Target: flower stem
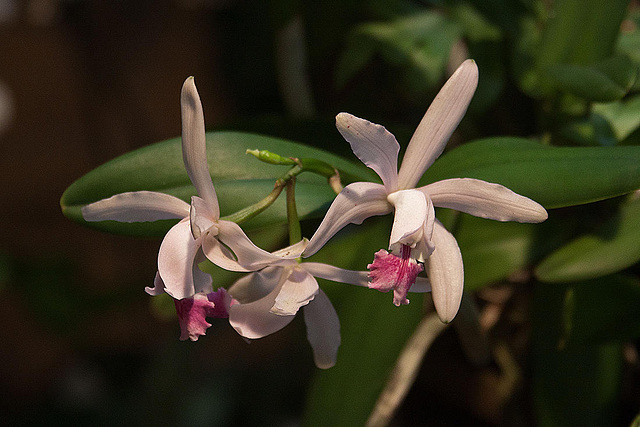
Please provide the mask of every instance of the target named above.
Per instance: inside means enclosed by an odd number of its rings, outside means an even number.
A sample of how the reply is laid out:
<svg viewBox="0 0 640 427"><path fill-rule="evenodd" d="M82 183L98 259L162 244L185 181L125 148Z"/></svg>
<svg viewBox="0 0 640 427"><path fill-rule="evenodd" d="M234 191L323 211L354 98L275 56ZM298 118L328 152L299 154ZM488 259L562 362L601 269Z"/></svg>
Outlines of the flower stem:
<svg viewBox="0 0 640 427"><path fill-rule="evenodd" d="M292 245L298 242L302 239L301 228L297 212L297 208L295 198L295 175L287 182L286 189L286 196L287 216L289 228L289 243Z"/></svg>

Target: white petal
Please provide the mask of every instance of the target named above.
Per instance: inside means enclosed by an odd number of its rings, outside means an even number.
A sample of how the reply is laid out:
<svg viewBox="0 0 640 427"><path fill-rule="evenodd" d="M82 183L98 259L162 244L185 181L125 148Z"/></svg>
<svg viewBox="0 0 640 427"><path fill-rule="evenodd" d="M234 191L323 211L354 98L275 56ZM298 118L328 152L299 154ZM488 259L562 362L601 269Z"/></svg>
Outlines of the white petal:
<svg viewBox="0 0 640 427"><path fill-rule="evenodd" d="M300 254L291 253L284 257L272 254L256 246L246 235L239 225L231 221L220 220L217 224L219 232L218 239L230 249L234 253L239 264L243 267L250 270L257 270L269 265L282 264L287 264L287 260L292 260Z"/></svg>
<svg viewBox="0 0 640 427"><path fill-rule="evenodd" d="M256 301L268 295L277 286L283 271L283 267L267 267L262 270L245 275L239 279L230 287L228 292L235 299L244 304Z"/></svg>
<svg viewBox="0 0 640 427"><path fill-rule="evenodd" d="M339 318L329 299L323 291L319 290L313 301L303 309L304 318L307 330L307 337L312 347L316 366L322 369L327 369L335 365L337 357L337 352L341 342Z"/></svg>
<svg viewBox="0 0 640 427"><path fill-rule="evenodd" d="M367 166L375 171L381 178L388 193L392 192L397 190L397 181L398 175L397 160L400 147L395 137L382 126L370 122L347 113L341 113L336 116L336 127L350 145L355 155Z"/></svg>
<svg viewBox="0 0 640 427"><path fill-rule="evenodd" d="M394 220L391 232L389 247L395 254L400 244L415 247L423 237L424 225L428 218L429 213L427 200L423 193L415 190L402 190L391 194L386 198L395 208Z"/></svg>
<svg viewBox="0 0 640 427"><path fill-rule="evenodd" d="M216 224L217 220L214 210L212 212L210 205L203 199L194 195L191 200L190 215L190 219L191 231L195 239L199 238L203 233L207 231ZM217 229L215 229L213 234L217 236Z"/></svg>
<svg viewBox="0 0 640 427"><path fill-rule="evenodd" d="M256 301L245 304L235 304L230 307L229 312L229 321L231 325L241 336L251 339L257 339L276 332L284 327L294 319L295 315L290 315L284 316L271 313L270 310L274 305L275 299L283 285L286 277L282 277L278 285L267 296ZM278 269L283 272L285 269Z"/></svg>
<svg viewBox="0 0 640 427"><path fill-rule="evenodd" d="M281 257L289 259L294 258L298 258L306 248L310 240L304 238L297 243L276 251L272 252L272 254Z"/></svg>
<svg viewBox="0 0 640 427"><path fill-rule="evenodd" d="M418 189L428 195L436 206L454 209L476 216L500 221L541 222L547 219L547 212L541 205L526 197L520 195L501 185L470 178L457 178L439 181Z"/></svg>
<svg viewBox="0 0 640 427"><path fill-rule="evenodd" d="M326 264L313 262L304 262L299 265L315 277L316 277L341 283L345 283L363 287L368 287L369 277L368 278L369 271L361 271L347 270Z"/></svg>
<svg viewBox="0 0 640 427"><path fill-rule="evenodd" d="M219 208L216 193L209 172L207 160L205 126L202 106L193 77L188 77L183 85L181 95L182 131L182 144L183 158L187 172L198 193L207 202L215 215L215 219L219 218Z"/></svg>
<svg viewBox="0 0 640 427"><path fill-rule="evenodd" d="M362 223L366 218L377 215L382 215L390 212L392 208L386 199L387 193L384 186L378 184L366 182L358 182L347 185L334 200L318 229L317 229L304 252L305 257L311 256L319 250L328 240L349 223L358 224Z"/></svg>
<svg viewBox="0 0 640 427"><path fill-rule="evenodd" d="M317 282L313 276L303 269L297 266L288 270L292 271L287 277L281 289L276 298L273 306L270 310L272 313L280 315L295 315L300 308L308 304L312 301L319 290Z"/></svg>
<svg viewBox="0 0 640 427"><path fill-rule="evenodd" d="M464 279L463 263L461 254L455 238L437 219L434 225L433 239L435 246L435 250L425 262L425 268L431 284L433 300L438 315L443 322L447 323L451 322L457 313L462 299Z"/></svg>
<svg viewBox="0 0 640 427"><path fill-rule="evenodd" d="M476 89L478 80L478 70L474 60L467 60L456 70L436 96L417 128L407 147L399 173L398 184L400 189L406 189L414 187L427 169L442 152L449 138L463 117Z"/></svg>
<svg viewBox="0 0 640 427"><path fill-rule="evenodd" d="M315 277L341 283L350 284L367 288L370 280L369 275L369 271L361 271L347 270L326 264L313 262L302 262L299 266L307 271ZM417 277L416 282L410 289L409 292L421 293L430 292L431 288L428 278L423 277Z"/></svg>
<svg viewBox="0 0 640 427"><path fill-rule="evenodd" d="M213 234L206 234L202 239L202 249L207 259L216 265L226 270L238 272L245 272L254 271L257 269L252 269L246 268L240 265L231 251L224 246Z"/></svg>
<svg viewBox="0 0 640 427"><path fill-rule="evenodd" d="M173 226L166 235L160 247L158 258L158 271L161 278L164 283L166 292L173 297L177 299L181 299L193 296L195 292L195 287L193 273L193 267L199 248L199 244L193 237L191 233L189 221L186 219Z"/></svg>
<svg viewBox="0 0 640 427"><path fill-rule="evenodd" d="M197 293L202 293L207 294L213 291L212 282L212 278L210 274L204 272L199 268L198 264L206 259L201 250L197 252L192 271L195 291Z"/></svg>
<svg viewBox="0 0 640 427"><path fill-rule="evenodd" d="M156 296L161 294L165 292L165 289L164 284L158 272L157 271L154 280L154 286L153 288L149 287L145 287L145 292L152 296Z"/></svg>
<svg viewBox="0 0 640 427"><path fill-rule="evenodd" d="M92 222L97 221L112 220L122 222L136 222L153 221L167 219L181 219L189 216L189 205L182 200L170 195L157 192L143 191L121 193L113 196L84 206L81 211L84 219Z"/></svg>

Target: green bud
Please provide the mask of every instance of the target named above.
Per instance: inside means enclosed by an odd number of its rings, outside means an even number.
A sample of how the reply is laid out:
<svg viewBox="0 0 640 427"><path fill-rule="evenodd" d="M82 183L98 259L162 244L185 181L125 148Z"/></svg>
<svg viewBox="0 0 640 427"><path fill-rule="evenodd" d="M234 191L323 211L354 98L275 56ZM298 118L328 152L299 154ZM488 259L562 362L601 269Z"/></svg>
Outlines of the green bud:
<svg viewBox="0 0 640 427"><path fill-rule="evenodd" d="M254 156L261 161L271 164L278 165L295 165L296 161L293 159L288 157L284 157L266 150L257 150L259 149L251 150L247 149L245 154L250 154Z"/></svg>

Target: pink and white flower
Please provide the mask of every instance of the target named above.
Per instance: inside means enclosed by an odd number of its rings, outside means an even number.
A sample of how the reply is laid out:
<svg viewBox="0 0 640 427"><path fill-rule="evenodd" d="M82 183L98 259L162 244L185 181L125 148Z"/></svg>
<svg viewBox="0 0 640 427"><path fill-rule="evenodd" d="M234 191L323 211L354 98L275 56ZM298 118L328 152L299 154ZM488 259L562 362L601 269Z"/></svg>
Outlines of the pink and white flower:
<svg viewBox="0 0 640 427"><path fill-rule="evenodd" d="M309 262L298 263L294 260L286 260L275 266L270 266L260 271L251 273L238 280L229 288L229 292L239 303L231 306L229 310L229 321L239 334L246 338L257 339L278 331L290 323L301 308L307 328L307 337L313 349L314 361L319 368L326 369L331 367L335 364L340 343L340 326L337 314L326 294L319 288L316 277L343 283L353 284L359 286L368 286L368 272L347 270L321 263ZM430 288L427 279L421 277L411 288L411 292L428 292Z"/></svg>
<svg viewBox="0 0 640 427"><path fill-rule="evenodd" d="M540 222L547 218L547 213L541 205L500 185L469 178L446 179L416 189L417 183L427 169L443 151L447 141L464 115L476 89L478 78L478 70L474 60L466 60L445 84L425 114L409 143L401 166L398 172L397 160L400 147L394 136L381 126L345 113L340 113L336 118L336 126L358 158L380 176L382 183L360 182L349 184L335 199L303 254L306 258L319 250L328 239L349 223L359 224L368 217L395 212L389 245L390 253L383 250L376 253L374 262L368 266L371 280L369 287L385 291L394 290L394 301L396 305L408 304L407 291L422 269L419 263L423 263L431 284L434 303L442 322L449 322L456 316L462 296L464 279L462 257L455 238L435 217L434 206L451 208L477 216L501 221Z"/></svg>
<svg viewBox="0 0 640 427"><path fill-rule="evenodd" d="M182 336L196 337L204 332L200 326L205 323L203 313L216 317L216 313L226 316L224 310L218 311L204 301L202 297L213 293L212 277L198 269L198 264L207 258L224 268L230 268L236 271L254 271L286 259L298 257L300 253L289 255L285 257L274 255L255 246L236 223L220 219L220 211L216 193L209 172L206 154L206 142L204 116L200 99L192 76L184 82L181 95L182 129L182 149L185 168L199 196L192 197L191 205L176 197L164 193L149 191L137 191L118 194L82 207L82 213L85 221L96 221L113 220L123 222L140 222L167 219L181 219L178 223L170 229L163 239L158 256L158 271L153 287L144 288L151 296L165 292L177 300L191 299L176 303L183 332Z"/></svg>

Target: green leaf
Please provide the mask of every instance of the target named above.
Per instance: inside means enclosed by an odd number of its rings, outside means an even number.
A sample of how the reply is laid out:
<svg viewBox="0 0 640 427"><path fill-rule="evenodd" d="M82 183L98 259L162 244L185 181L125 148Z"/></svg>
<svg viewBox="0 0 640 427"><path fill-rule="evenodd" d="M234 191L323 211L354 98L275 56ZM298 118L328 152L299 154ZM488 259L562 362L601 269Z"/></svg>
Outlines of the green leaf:
<svg viewBox="0 0 640 427"><path fill-rule="evenodd" d="M421 181L421 185L448 178L461 177L475 178L504 185L517 193L527 196L549 208L577 205L622 195L640 188L640 147L555 147L545 146L530 140L506 137L478 140L461 146L450 151L439 159L429 168Z"/></svg>
<svg viewBox="0 0 640 427"><path fill-rule="evenodd" d="M524 267L530 262L530 254L534 239L535 225L510 222L504 223L478 218L468 215L461 215L455 235L463 257L465 278L465 291L473 291L502 279Z"/></svg>
<svg viewBox="0 0 640 427"><path fill-rule="evenodd" d="M533 402L537 425L558 427L583 425L594 426L618 425L615 421L619 408L620 383L623 365L621 344L613 343L603 345L575 346L567 346L564 340L566 316L564 310L567 306L566 299L566 288L553 284L540 284L535 287L533 310L532 353ZM607 292L606 282L602 282L601 295Z"/></svg>
<svg viewBox="0 0 640 427"><path fill-rule="evenodd" d="M621 343L634 340L640 337L640 322L637 315L640 304L640 283L636 277L632 277L620 275L612 275L595 280L573 284L567 287L565 300L570 299L571 303L565 305L565 334L563 341L567 347L574 346L600 344L615 341Z"/></svg>
<svg viewBox="0 0 640 427"><path fill-rule="evenodd" d="M187 201L196 193L187 175L183 164L180 137L148 146L121 156L97 168L75 182L66 190L60 201L63 212L68 218L91 227L115 233L138 236L162 236L176 220L132 224L110 221L85 223L81 214L82 206L122 192L145 190L157 191L173 195ZM272 190L276 179L286 171L289 167L266 164L245 153L246 149L265 149L285 156L317 158L333 165L340 170L344 183L356 180L371 180L375 177L368 169L322 150L275 138L237 132L213 132L207 134L207 156L211 175L216 187L222 215L227 215L261 200ZM304 173L297 178L296 193L301 218L320 217L335 195L322 177L308 173ZM243 224L243 228L250 230L286 222L286 212L283 200L278 200L275 204L253 219Z"/></svg>
<svg viewBox="0 0 640 427"><path fill-rule="evenodd" d="M564 125L559 131L559 135L572 143L585 146L615 146L619 141L614 133L609 122L601 116L597 114L591 114L589 117L572 121Z"/></svg>
<svg viewBox="0 0 640 427"><path fill-rule="evenodd" d="M640 94L621 101L604 104L595 104L593 107L593 113L604 117L610 125L618 140L621 141L625 139L632 133L640 127Z"/></svg>
<svg viewBox="0 0 640 427"><path fill-rule="evenodd" d="M547 282L559 282L576 281L604 276L624 269L640 261L640 200L635 193L632 198L621 204L619 214L603 223L595 233L581 236L567 244L551 254L538 265L535 272L539 280Z"/></svg>
<svg viewBox="0 0 640 427"><path fill-rule="evenodd" d="M633 62L623 55L619 55L589 66L569 64L553 64L545 69L545 74L553 87L560 91L568 93L588 101L607 102L618 100L625 96L635 81L637 69Z"/></svg>
<svg viewBox="0 0 640 427"><path fill-rule="evenodd" d="M368 289L321 281L321 286L329 295L337 310L341 323L342 344L339 350L337 364L329 370L318 372L308 395L304 424L313 426L364 425L387 379L404 344L420 321L422 314L422 299L431 297L418 294L409 294L409 306L395 307L392 303L392 295ZM374 252L387 246L392 217L369 219L353 233L356 227L348 227L339 237L334 239L310 260L325 262L349 269L362 270L372 261Z"/></svg>

